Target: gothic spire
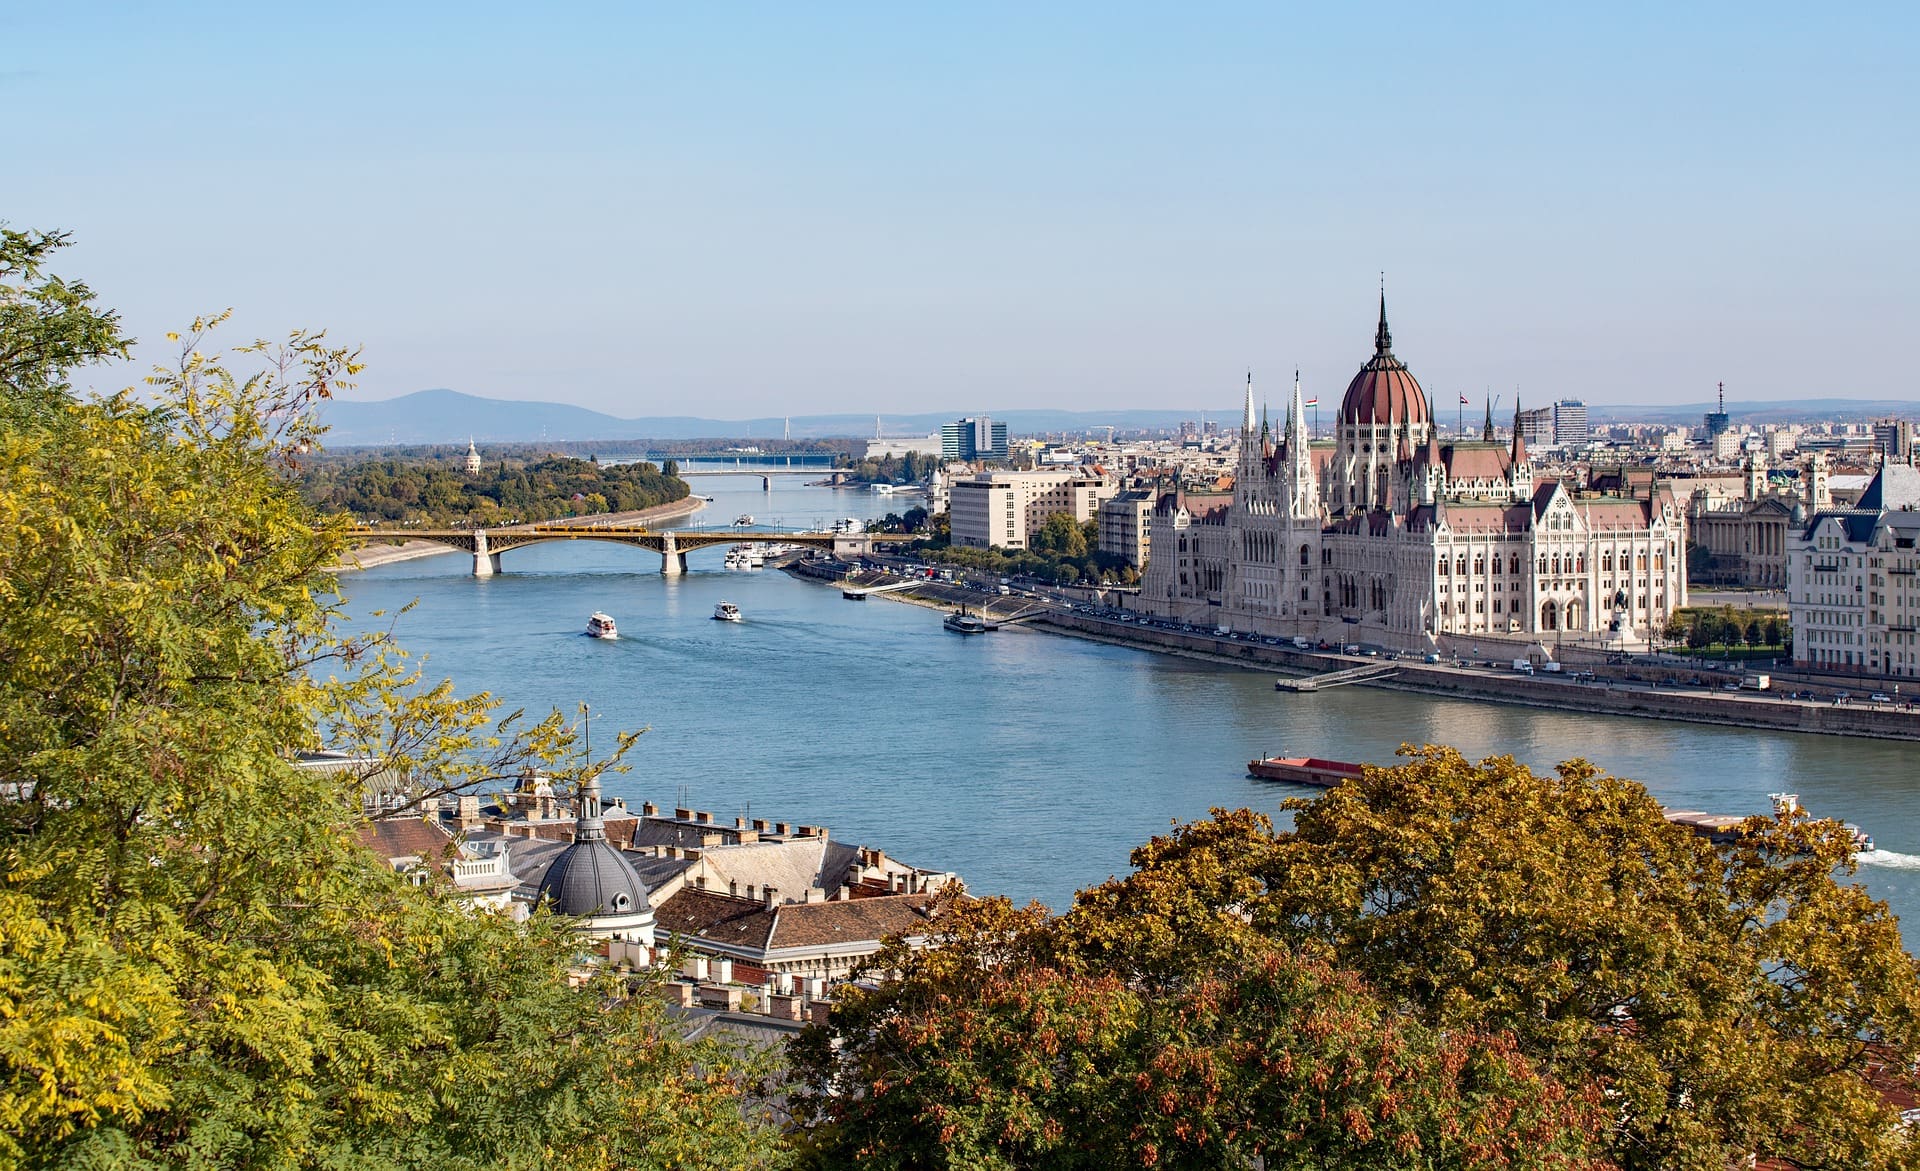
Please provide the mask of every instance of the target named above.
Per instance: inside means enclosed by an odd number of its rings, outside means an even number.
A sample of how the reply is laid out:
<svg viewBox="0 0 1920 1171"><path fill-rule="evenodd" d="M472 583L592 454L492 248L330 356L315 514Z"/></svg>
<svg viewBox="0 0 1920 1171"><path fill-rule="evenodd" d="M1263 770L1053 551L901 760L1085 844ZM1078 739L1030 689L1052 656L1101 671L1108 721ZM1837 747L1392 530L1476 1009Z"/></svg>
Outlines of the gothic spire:
<svg viewBox="0 0 1920 1171"><path fill-rule="evenodd" d="M1522 434L1520 397L1516 393L1516 400L1511 451L1511 466L1517 468L1528 460L1524 439Z"/></svg>
<svg viewBox="0 0 1920 1171"><path fill-rule="evenodd" d="M1250 369L1247 374L1243 422L1243 437L1250 438L1255 434L1256 417Z"/></svg>
<svg viewBox="0 0 1920 1171"><path fill-rule="evenodd" d="M1392 339L1389 330L1384 298L1384 287L1381 288L1380 299L1379 317L1376 335L1376 356L1390 356Z"/></svg>
<svg viewBox="0 0 1920 1171"><path fill-rule="evenodd" d="M1486 399L1486 413L1483 427L1482 442L1490 443L1495 440L1495 434L1491 411L1491 396Z"/></svg>

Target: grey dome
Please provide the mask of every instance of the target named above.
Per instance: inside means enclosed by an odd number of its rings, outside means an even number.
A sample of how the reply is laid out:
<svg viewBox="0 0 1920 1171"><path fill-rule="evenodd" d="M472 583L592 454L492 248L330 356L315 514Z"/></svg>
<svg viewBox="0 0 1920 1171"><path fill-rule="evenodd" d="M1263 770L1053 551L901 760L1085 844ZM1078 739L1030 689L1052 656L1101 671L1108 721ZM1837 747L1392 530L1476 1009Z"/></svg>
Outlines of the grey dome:
<svg viewBox="0 0 1920 1171"><path fill-rule="evenodd" d="M582 817L576 832L576 840L553 860L539 884L535 903L549 900L554 912L573 917L598 917L634 914L650 910L647 886L619 849L606 840L599 816Z"/></svg>
<svg viewBox="0 0 1920 1171"><path fill-rule="evenodd" d="M550 900L555 913L576 917L585 917L629 914L648 909L648 890L633 867L614 846L602 839L597 841L575 841L551 863L538 888L538 900Z"/></svg>

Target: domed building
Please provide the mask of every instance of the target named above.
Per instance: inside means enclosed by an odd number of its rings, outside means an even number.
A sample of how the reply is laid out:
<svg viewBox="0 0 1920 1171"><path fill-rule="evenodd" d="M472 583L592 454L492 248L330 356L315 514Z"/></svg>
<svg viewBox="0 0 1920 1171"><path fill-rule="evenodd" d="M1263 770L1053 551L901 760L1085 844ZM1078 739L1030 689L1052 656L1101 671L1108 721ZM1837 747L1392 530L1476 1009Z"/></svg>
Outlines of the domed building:
<svg viewBox="0 0 1920 1171"><path fill-rule="evenodd" d="M653 947L656 921L646 885L622 851L607 840L597 782L592 782L580 797L573 841L553 859L538 885L535 905L545 905L554 913L579 920L581 932L595 938L614 938Z"/></svg>
<svg viewBox="0 0 1920 1171"><path fill-rule="evenodd" d="M1395 357L1382 292L1374 354L1353 377L1343 398L1337 422L1332 504L1336 510L1383 508L1389 503L1392 474L1397 465L1425 446L1433 432L1428 400L1419 383L1403 362Z"/></svg>
<svg viewBox="0 0 1920 1171"><path fill-rule="evenodd" d="M1510 443L1494 442L1491 411L1481 437L1442 444L1427 396L1408 366L1394 352L1382 295L1373 354L1349 382L1330 440L1310 437L1298 374L1284 432L1277 443L1256 421L1249 377L1233 496L1225 507L1191 510L1173 493L1155 510L1138 606L1150 613L1217 628L1346 644L1360 642L1407 650L1440 648L1451 635L1477 639L1643 641L1686 603L1685 564L1686 519L1668 487L1653 482L1643 495L1609 495L1537 475L1517 422Z"/></svg>

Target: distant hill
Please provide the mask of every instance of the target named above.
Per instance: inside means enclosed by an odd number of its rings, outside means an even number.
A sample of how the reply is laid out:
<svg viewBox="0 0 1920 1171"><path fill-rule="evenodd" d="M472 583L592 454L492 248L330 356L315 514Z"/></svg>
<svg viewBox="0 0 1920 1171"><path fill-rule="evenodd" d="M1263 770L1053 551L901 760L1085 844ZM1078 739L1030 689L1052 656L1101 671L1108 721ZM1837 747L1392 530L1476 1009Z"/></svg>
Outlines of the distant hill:
<svg viewBox="0 0 1920 1171"><path fill-rule="evenodd" d="M688 416L621 417L566 404L491 399L435 388L377 402L333 400L326 408L329 447L463 443L469 438L489 443L600 440L681 440L701 438L779 438L788 427L794 439L874 436L876 419L871 415L831 414L727 420ZM967 414L986 414L1007 424L1011 432L1024 435L1102 430L1170 430L1202 413L1190 410L1079 411L1035 409L996 411L958 410L880 417L883 434L897 438L935 433L942 424ZM1880 417L1918 413L1912 401L1824 399L1787 402L1729 402L1726 409L1736 422L1759 424L1793 421L1862 422ZM1696 425L1711 403L1630 406L1591 404L1588 415L1596 423L1636 421L1672 425ZM1205 411L1206 419L1227 420L1237 416L1237 408ZM1330 426L1335 409L1330 403L1320 422Z"/></svg>
<svg viewBox="0 0 1920 1171"><path fill-rule="evenodd" d="M433 389L375 402L333 400L325 407L329 447L463 443L470 437L482 443L600 440L680 440L702 438L779 438L790 425L792 438L871 437L876 432L874 415L833 414L724 420L687 416L620 417L565 404L486 399L447 389ZM1068 410L953 411L879 417L880 428L890 438L932 434L944 423L968 414L989 414L1018 434L1114 428L1122 430L1174 428L1183 419L1197 419L1195 412L1166 410L1070 411ZM1207 418L1226 418L1223 412L1208 412Z"/></svg>

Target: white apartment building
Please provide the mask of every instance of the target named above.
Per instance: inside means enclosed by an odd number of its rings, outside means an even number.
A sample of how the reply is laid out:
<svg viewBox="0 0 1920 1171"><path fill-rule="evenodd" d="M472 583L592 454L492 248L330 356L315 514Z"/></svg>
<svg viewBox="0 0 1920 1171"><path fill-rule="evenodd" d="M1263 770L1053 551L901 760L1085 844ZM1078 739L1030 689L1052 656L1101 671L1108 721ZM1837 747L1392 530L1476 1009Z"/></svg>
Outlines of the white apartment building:
<svg viewBox="0 0 1920 1171"><path fill-rule="evenodd" d="M1812 516L1791 549L1788 564L1788 591L1795 663L1822 671L1903 677L1920 676L1920 548L1920 469L1895 463L1874 476L1854 509L1821 511Z"/></svg>
<svg viewBox="0 0 1920 1171"><path fill-rule="evenodd" d="M1146 491L1123 492L1101 504L1098 509L1099 531L1099 551L1122 559L1126 565L1137 569L1146 566L1150 551L1150 530L1157 501L1154 493Z"/></svg>
<svg viewBox="0 0 1920 1171"><path fill-rule="evenodd" d="M996 471L956 480L950 486L951 543L960 547L1024 549L1054 513L1066 513L1082 523L1095 517L1099 504L1117 494L1117 486L1104 476L1082 469L1022 472Z"/></svg>

